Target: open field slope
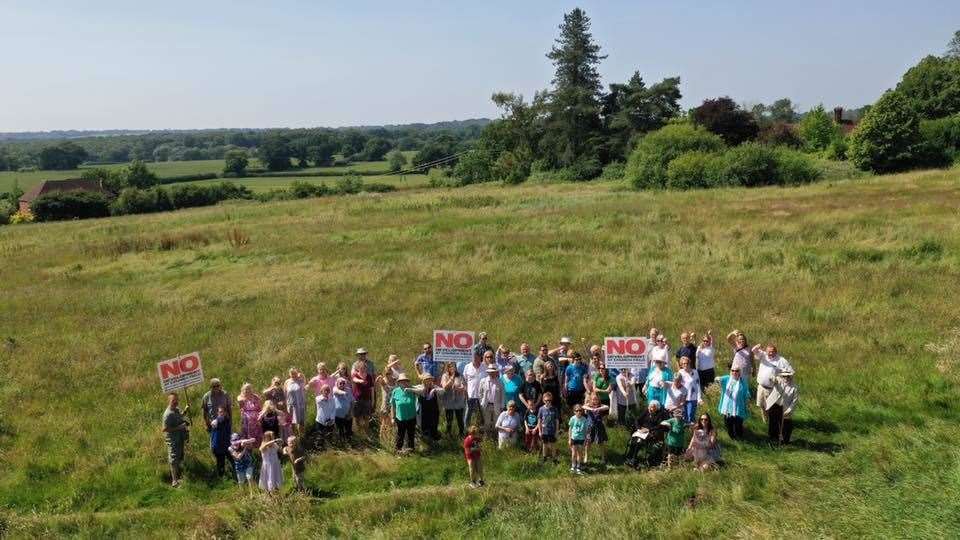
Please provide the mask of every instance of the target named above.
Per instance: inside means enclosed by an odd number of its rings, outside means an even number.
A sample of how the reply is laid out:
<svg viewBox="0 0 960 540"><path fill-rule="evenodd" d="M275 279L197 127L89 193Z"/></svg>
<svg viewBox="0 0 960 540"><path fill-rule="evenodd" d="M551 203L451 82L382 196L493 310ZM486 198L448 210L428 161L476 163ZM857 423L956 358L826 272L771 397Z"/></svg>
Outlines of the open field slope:
<svg viewBox="0 0 960 540"><path fill-rule="evenodd" d="M944 343L960 322L960 173L942 170L794 188L662 193L627 192L609 183L477 187L215 207L163 214L0 228L0 278L4 301L0 314L0 532L12 537L81 536L318 537L541 537L558 534L622 537L952 537L960 528L960 410L956 374L941 375L925 343ZM167 487L165 456L158 425L163 406L154 363L182 352L201 350L207 376L221 376L231 394L247 379L260 388L288 367L346 360L360 344L371 350L379 366L390 351L409 359L434 328L486 329L496 342L554 342L561 333L591 340L640 332L655 324L675 339L682 329L744 330L753 341L775 340L797 369L801 395L794 446L779 451L764 443L755 413L747 426L756 435L736 444L720 436L729 465L715 474L682 470L633 473L620 468L572 479L563 465L542 467L526 455L485 448L488 487L469 491L461 452L452 445L402 460L375 449L317 455L307 468L311 496L284 496L281 504L208 479L212 464L203 430L194 429L187 465L187 485L178 491ZM236 227L250 237L247 247L232 248L226 233ZM626 435L616 430L612 450L621 451Z"/></svg>

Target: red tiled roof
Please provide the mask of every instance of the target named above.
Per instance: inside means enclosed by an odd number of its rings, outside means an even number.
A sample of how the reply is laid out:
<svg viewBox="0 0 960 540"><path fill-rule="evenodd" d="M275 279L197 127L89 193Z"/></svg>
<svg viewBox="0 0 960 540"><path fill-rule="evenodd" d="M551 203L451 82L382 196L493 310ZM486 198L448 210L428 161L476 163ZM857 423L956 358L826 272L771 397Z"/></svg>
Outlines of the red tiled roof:
<svg viewBox="0 0 960 540"><path fill-rule="evenodd" d="M64 180L50 180L44 181L35 186L20 197L19 201L29 203L41 196L49 193L73 191L87 191L103 193L109 193L102 185L99 180L87 179L68 179Z"/></svg>

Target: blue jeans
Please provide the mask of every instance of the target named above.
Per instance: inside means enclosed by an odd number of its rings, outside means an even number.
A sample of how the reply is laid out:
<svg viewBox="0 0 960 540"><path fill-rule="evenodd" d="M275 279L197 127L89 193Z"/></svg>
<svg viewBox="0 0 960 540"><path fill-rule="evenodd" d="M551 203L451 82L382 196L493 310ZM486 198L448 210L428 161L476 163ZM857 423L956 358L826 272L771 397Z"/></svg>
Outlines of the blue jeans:
<svg viewBox="0 0 960 540"><path fill-rule="evenodd" d="M684 411L684 421L687 423L695 423L697 419L696 418L698 402L693 400L689 400L685 402Z"/></svg>

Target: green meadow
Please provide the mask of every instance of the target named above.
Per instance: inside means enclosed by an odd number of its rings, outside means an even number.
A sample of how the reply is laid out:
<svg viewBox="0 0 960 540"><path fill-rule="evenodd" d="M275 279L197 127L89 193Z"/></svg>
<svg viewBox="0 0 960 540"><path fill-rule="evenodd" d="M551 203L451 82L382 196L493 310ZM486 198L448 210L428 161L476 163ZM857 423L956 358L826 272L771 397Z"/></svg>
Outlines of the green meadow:
<svg viewBox="0 0 960 540"><path fill-rule="evenodd" d="M297 178L297 174L322 172L331 174L340 173L344 175L354 172L383 172L385 177L365 177L364 182L398 183L400 187L409 184L392 175L387 176L388 166L387 161L357 162L342 166L314 167L286 171L284 177L254 178L244 179L240 181L255 191L286 187L295 180L303 180L311 182L319 182L322 178L313 177ZM44 180L56 180L80 177L84 169L97 167L109 169L125 168L127 163L103 165L84 165L75 170L59 171L40 170L19 172L15 171L0 171L0 193L10 191L15 183L25 191ZM214 173L222 174L225 160L197 160L186 161L147 162L146 167L160 178ZM425 175L405 175L413 186L418 179L421 184L425 184ZM250 159L250 168L261 167L259 160ZM323 177L329 182L335 181L335 177ZM415 152L406 152L408 160Z"/></svg>
<svg viewBox="0 0 960 540"><path fill-rule="evenodd" d="M240 202L179 212L0 228L2 301L0 325L0 536L19 537L355 537L543 537L561 529L572 535L620 538L748 537L753 538L945 538L960 531L960 407L957 390L960 348L960 171L953 169L818 183L802 187L635 193L619 183L487 185L266 203ZM620 466L627 433L611 428L610 468L593 467L586 477L572 477L565 464L544 466L521 452L484 448L487 488L469 490L462 452L454 441L401 459L371 443L313 456L307 470L309 493L272 498L214 480L206 433L195 425L189 445L184 488L170 489L159 420L165 405L156 376L156 361L200 350L206 377L219 376L233 395L246 380L259 389L290 367L347 361L357 346L367 347L380 368L389 353L399 353L408 365L435 328L486 330L494 343L551 342L570 334L585 347L609 335L641 335L654 324L676 343L681 330L745 331L752 343L775 340L796 369L801 394L793 445L780 449L768 445L755 406L747 426L752 435L737 443L720 434L727 467L705 474L688 468L635 472ZM189 391L196 419L202 388ZM724 343L718 358L725 367L732 353Z"/></svg>

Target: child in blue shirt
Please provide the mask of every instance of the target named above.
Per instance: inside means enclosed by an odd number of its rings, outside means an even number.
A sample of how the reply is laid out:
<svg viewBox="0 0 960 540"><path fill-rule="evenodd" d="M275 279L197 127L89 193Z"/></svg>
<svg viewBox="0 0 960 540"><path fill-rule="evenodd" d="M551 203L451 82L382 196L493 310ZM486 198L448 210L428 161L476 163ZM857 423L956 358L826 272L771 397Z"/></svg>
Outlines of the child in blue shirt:
<svg viewBox="0 0 960 540"><path fill-rule="evenodd" d="M584 461L584 447L589 425L589 421L585 415L582 405L574 405L574 415L570 418L568 423L569 431L569 444L571 451L571 466L570 471L577 474L583 474L582 468Z"/></svg>

